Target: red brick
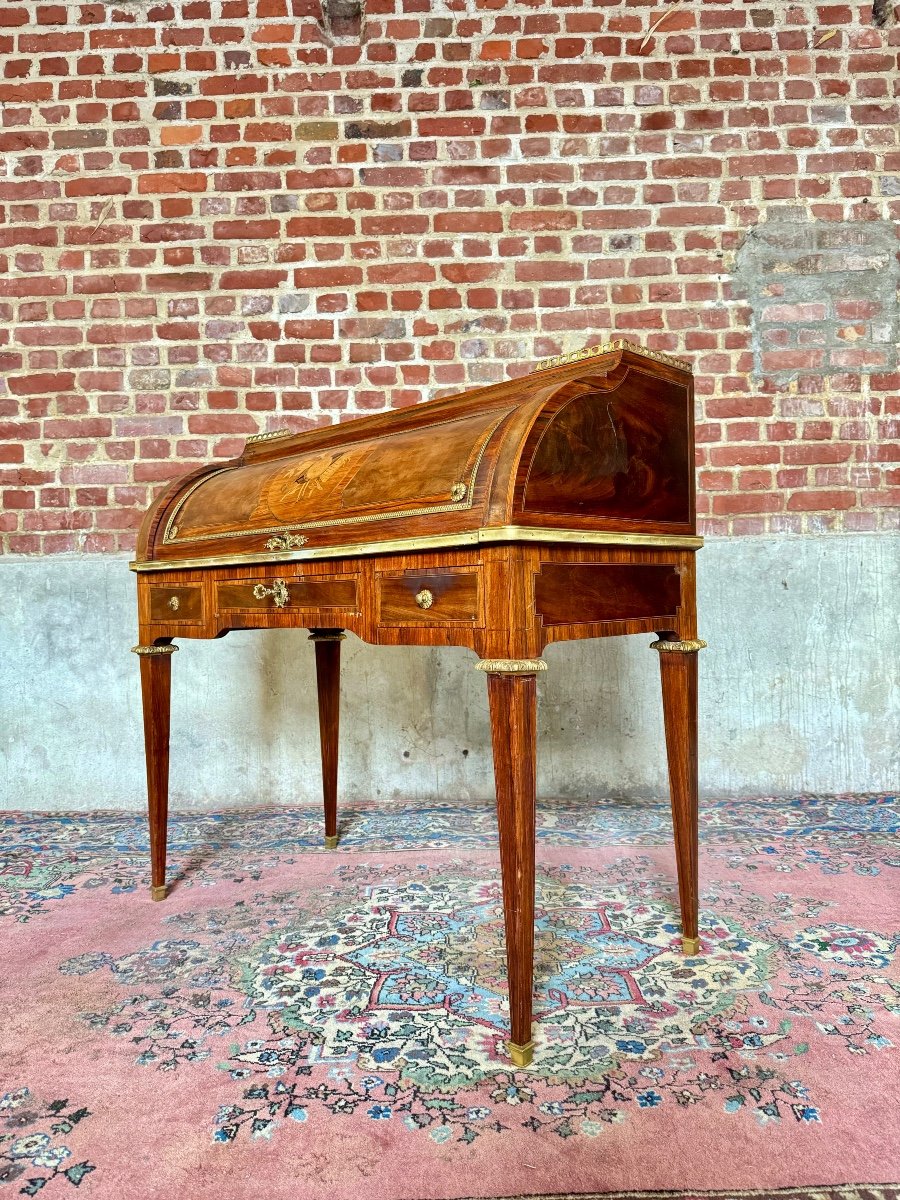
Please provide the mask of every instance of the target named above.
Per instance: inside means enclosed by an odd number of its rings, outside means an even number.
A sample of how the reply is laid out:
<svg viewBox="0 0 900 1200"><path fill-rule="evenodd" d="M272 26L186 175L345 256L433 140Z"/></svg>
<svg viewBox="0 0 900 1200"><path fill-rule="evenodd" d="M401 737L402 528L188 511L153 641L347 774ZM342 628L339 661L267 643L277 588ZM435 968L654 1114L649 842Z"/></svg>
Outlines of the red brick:
<svg viewBox="0 0 900 1200"><path fill-rule="evenodd" d="M87 331L87 340L92 343L103 345L124 344L139 342L149 342L152 336L152 327L148 325L142 326L109 323L90 326Z"/></svg>
<svg viewBox="0 0 900 1200"><path fill-rule="evenodd" d="M138 180L138 191L142 194L167 194L185 192L204 192L207 187L207 176L197 172L164 172L162 173L141 175Z"/></svg>
<svg viewBox="0 0 900 1200"><path fill-rule="evenodd" d="M714 495L712 499L712 512L717 515L724 516L747 513L771 513L780 512L784 507L784 499L782 495L777 493L754 493L750 494L724 494Z"/></svg>
<svg viewBox="0 0 900 1200"><path fill-rule="evenodd" d="M659 223L674 227L691 226L721 226L726 218L724 209L714 206L686 206L679 208L663 208L659 210Z"/></svg>
<svg viewBox="0 0 900 1200"><path fill-rule="evenodd" d="M250 435L258 431L255 419L248 414L217 415L213 414L191 414L188 418L188 430L192 433L209 435L214 434L226 433Z"/></svg>
<svg viewBox="0 0 900 1200"><path fill-rule="evenodd" d="M208 272L174 272L158 274L146 274L145 281L147 290L153 292L166 292L177 294L189 291L208 292L212 285L213 275Z"/></svg>
<svg viewBox="0 0 900 1200"><path fill-rule="evenodd" d="M98 177L88 176L65 181L65 195L74 197L85 196L107 196L128 194L132 189L132 180L124 176L113 177Z"/></svg>
<svg viewBox="0 0 900 1200"><path fill-rule="evenodd" d="M889 333L895 314L856 266L861 221L896 222L900 207L890 182L899 170L894 46L868 15L837 4L816 8L813 40L838 32L814 49L804 13L782 26L763 5L512 7L486 0L477 13L434 17L424 0L411 0L397 14L369 5L366 43L323 40L307 0L151 0L137 22L119 5L11 0L0 8L0 150L8 166L0 177L0 416L9 439L0 451L9 503L0 520L0 553L129 550L140 513L157 486L198 461L240 453L245 435L288 412L301 427L326 423L349 408L380 411L526 370L532 359L620 333L693 358L696 369L699 508L705 530L746 536L823 529L876 530L896 522L900 378ZM847 287L795 294L791 269L769 271L755 319L738 261L755 227L796 237L801 222L777 211L786 204L805 213L806 280L825 267L848 271ZM27 441L56 446L43 471L24 466Z"/></svg>
<svg viewBox="0 0 900 1200"><path fill-rule="evenodd" d="M9 390L15 395L24 396L30 395L51 394L62 391L71 391L75 385L74 375L70 372L55 373L47 372L25 376L11 377L8 381Z"/></svg>
<svg viewBox="0 0 900 1200"><path fill-rule="evenodd" d="M709 451L709 459L712 465L725 467L762 465L779 463L781 452L780 447L768 445L731 445L729 446L713 446Z"/></svg>
<svg viewBox="0 0 900 1200"><path fill-rule="evenodd" d="M112 421L105 418L86 418L76 419L61 419L45 420L42 431L43 436L49 439L97 439L109 437L112 432Z"/></svg>
<svg viewBox="0 0 900 1200"><path fill-rule="evenodd" d="M788 511L832 511L853 508L857 500L855 493L847 491L798 491L789 496L787 502Z"/></svg>
<svg viewBox="0 0 900 1200"><path fill-rule="evenodd" d="M813 371L822 366L825 360L824 351L817 349L801 350L795 349L781 351L771 350L764 350L761 357L763 370L767 372L774 372L794 370L804 370Z"/></svg>
<svg viewBox="0 0 900 1200"><path fill-rule="evenodd" d="M436 215L434 225L435 232L478 233L494 233L501 232L503 228L503 218L501 213L488 211L474 212L455 211L447 213L440 213Z"/></svg>
<svg viewBox="0 0 900 1200"><path fill-rule="evenodd" d="M718 178L722 173L722 162L721 158L705 157L695 157L675 155L670 158L666 157L658 159L653 165L653 175L658 178Z"/></svg>
<svg viewBox="0 0 900 1200"><path fill-rule="evenodd" d="M817 464L846 462L852 457L852 448L850 444L834 443L826 442L812 445L807 443L785 446L783 452L784 462L788 464Z"/></svg>
<svg viewBox="0 0 900 1200"><path fill-rule="evenodd" d="M743 178L752 176L793 175L797 173L798 167L798 161L795 155L783 154L764 154L762 155L745 155L728 159L728 170L731 175Z"/></svg>
<svg viewBox="0 0 900 1200"><path fill-rule="evenodd" d="M827 311L825 303L806 303L793 305L781 304L770 304L762 310L762 319L767 322L780 323L810 323L819 322L825 319Z"/></svg>
<svg viewBox="0 0 900 1200"><path fill-rule="evenodd" d="M225 271L220 278L218 286L223 289L246 289L250 290L275 288L287 279L287 271L258 269L246 271Z"/></svg>
<svg viewBox="0 0 900 1200"><path fill-rule="evenodd" d="M342 237L353 234L356 230L356 225L353 219L345 217L302 217L292 218L287 225L287 236L300 238L307 237Z"/></svg>

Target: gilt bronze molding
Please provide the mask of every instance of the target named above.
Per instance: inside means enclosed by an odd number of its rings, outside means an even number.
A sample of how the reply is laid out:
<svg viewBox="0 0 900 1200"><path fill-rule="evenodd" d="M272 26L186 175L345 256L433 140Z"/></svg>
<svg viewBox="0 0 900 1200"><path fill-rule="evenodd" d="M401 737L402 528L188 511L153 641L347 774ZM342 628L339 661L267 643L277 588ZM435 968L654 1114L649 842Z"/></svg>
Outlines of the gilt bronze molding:
<svg viewBox="0 0 900 1200"><path fill-rule="evenodd" d="M533 674L547 670L547 663L541 659L481 659L475 665L475 669L492 674L501 674L518 675Z"/></svg>
<svg viewBox="0 0 900 1200"><path fill-rule="evenodd" d="M707 647L707 642L700 639L678 640L671 640L659 639L650 644L650 648L659 651L686 653L695 653L702 649Z"/></svg>
<svg viewBox="0 0 900 1200"><path fill-rule="evenodd" d="M265 543L266 548L273 551L278 550L291 550L299 548L306 544L309 540L307 536L288 533L269 538Z"/></svg>
<svg viewBox="0 0 900 1200"><path fill-rule="evenodd" d="M690 371L690 363L661 351L653 350L633 343L625 339L616 339L610 342L587 347L568 353L549 357L538 362L534 370L540 371L576 362L616 350L626 350L638 355L672 366L684 371Z"/></svg>

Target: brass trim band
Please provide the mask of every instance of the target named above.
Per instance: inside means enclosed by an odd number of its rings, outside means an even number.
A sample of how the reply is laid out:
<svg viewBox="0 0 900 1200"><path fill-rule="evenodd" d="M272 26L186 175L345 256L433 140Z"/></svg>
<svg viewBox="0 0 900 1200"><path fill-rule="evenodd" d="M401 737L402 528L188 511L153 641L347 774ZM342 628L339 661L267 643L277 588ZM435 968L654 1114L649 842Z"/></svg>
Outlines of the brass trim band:
<svg viewBox="0 0 900 1200"><path fill-rule="evenodd" d="M144 646L138 645L131 648L131 652L140 656L163 655L170 655L178 650L178 646L174 645L158 645Z"/></svg>
<svg viewBox="0 0 900 1200"><path fill-rule="evenodd" d="M477 542L488 544L498 542L531 542L535 541L568 544L602 545L662 548L699 549L703 546L703 538L697 535L685 534L639 534L615 531L604 531L561 529L551 527L510 525L484 528L477 531Z"/></svg>
<svg viewBox="0 0 900 1200"><path fill-rule="evenodd" d="M328 631L326 632L311 632L308 636L308 640L316 642L341 641L346 639L346 634L341 631Z"/></svg>
<svg viewBox="0 0 900 1200"><path fill-rule="evenodd" d="M491 674L508 674L512 675L533 674L547 670L547 663L541 659L481 659L475 665L475 669Z"/></svg>
<svg viewBox="0 0 900 1200"><path fill-rule="evenodd" d="M508 542L539 542L553 544L572 544L681 549L700 549L703 545L703 538L695 535L647 534L571 530L546 527L513 525L490 527L453 533L330 546L307 547L300 551L279 553L251 553L130 562L130 569L136 572L178 570L207 567L269 564L395 553Z"/></svg>
<svg viewBox="0 0 900 1200"><path fill-rule="evenodd" d="M662 651L686 653L695 653L702 649L707 647L707 642L701 639L691 640L669 640L659 639L651 644L650 648L658 651Z"/></svg>

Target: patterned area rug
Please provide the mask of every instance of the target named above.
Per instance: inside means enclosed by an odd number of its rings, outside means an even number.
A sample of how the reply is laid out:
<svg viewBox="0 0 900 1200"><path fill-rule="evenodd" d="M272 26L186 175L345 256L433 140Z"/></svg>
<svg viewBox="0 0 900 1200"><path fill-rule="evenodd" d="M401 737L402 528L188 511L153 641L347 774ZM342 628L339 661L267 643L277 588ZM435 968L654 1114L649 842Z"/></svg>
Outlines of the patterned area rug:
<svg viewBox="0 0 900 1200"><path fill-rule="evenodd" d="M504 1057L505 973L495 819L490 804L367 805L343 812L340 848L324 851L317 807L178 817L171 822L171 896L162 904L149 901L144 820L129 815L4 816L0 845L0 1184L14 1194L149 1200L156 1197L375 1200L481 1197L783 1197L787 1200L900 1200L900 902L900 809L889 796L726 801L705 805L701 841L701 954L681 956L669 814L664 803L541 802L538 852L536 1049L533 1067L514 1071Z"/></svg>

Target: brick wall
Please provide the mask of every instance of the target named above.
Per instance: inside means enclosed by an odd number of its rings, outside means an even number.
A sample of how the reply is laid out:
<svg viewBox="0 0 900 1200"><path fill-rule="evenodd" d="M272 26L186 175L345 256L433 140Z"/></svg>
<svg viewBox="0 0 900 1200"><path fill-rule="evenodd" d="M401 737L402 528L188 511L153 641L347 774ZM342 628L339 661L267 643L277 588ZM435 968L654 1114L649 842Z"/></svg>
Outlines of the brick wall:
<svg viewBox="0 0 900 1200"><path fill-rule="evenodd" d="M130 550L141 513L159 484L201 460L238 454L247 435L267 428L328 423L364 411L408 404L529 369L532 360L619 334L690 357L697 371L700 508L706 533L880 530L896 519L898 498L897 223L900 207L897 13L891 4L674 3L469 0L228 0L126 0L86 3L4 0L0 8L0 467L3 551L15 553Z"/></svg>

